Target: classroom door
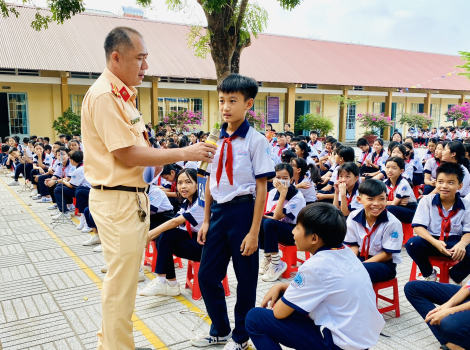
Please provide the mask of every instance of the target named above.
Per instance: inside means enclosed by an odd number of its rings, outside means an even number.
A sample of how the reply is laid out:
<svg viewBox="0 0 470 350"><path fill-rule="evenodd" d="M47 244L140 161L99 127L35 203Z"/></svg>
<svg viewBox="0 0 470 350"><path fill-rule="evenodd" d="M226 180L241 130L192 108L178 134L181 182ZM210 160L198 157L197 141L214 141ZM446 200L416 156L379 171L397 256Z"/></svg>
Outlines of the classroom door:
<svg viewBox="0 0 470 350"><path fill-rule="evenodd" d="M27 97L26 93L0 93L0 136L3 140L6 135L13 136L19 136L21 139L29 135L29 126L27 102Z"/></svg>
<svg viewBox="0 0 470 350"><path fill-rule="evenodd" d="M10 135L9 119L8 114L8 94L6 93L0 93L0 134L1 142L5 142L5 136Z"/></svg>
<svg viewBox="0 0 470 350"><path fill-rule="evenodd" d="M302 116L306 114L310 113L310 101L295 101L295 123L297 123L299 116ZM295 129L295 134L300 135L308 135L309 131L310 130L299 130Z"/></svg>
<svg viewBox="0 0 470 350"><path fill-rule="evenodd" d="M355 140L355 134L356 114L356 106L351 104L348 108L348 110L346 122L346 140Z"/></svg>

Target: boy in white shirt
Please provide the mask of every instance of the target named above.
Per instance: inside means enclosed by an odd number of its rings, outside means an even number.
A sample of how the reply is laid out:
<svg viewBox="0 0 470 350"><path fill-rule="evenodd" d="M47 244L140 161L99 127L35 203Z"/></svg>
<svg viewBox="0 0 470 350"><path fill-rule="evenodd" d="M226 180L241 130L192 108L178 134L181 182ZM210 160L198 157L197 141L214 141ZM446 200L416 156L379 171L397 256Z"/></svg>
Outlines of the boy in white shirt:
<svg viewBox="0 0 470 350"><path fill-rule="evenodd" d="M358 201L363 205L364 209L353 211L349 216L347 220L347 232L344 243L350 246L354 253L359 257L370 276L372 283L388 281L396 277L396 264L401 263L401 259L400 255L403 238L403 232L401 222L386 210L387 200L387 191L386 186L383 182L373 179L368 179L361 183L359 187L359 194Z"/></svg>
<svg viewBox="0 0 470 350"><path fill-rule="evenodd" d="M311 149L315 148L317 152L318 153L322 152L322 145L321 141L317 140L318 134L318 132L314 130L310 132L310 140L308 143L308 144L311 148Z"/></svg>
<svg viewBox="0 0 470 350"><path fill-rule="evenodd" d="M281 350L281 344L290 348L315 350L340 349L354 350L370 348L376 344L385 322L377 310L375 295L369 277L352 251L342 244L346 231L345 219L341 212L331 204L323 203L315 203L302 209L299 214L297 224L293 231L296 247L301 251L311 252L312 257L304 263L291 283L280 283L273 286L263 299L261 306L249 311L246 321L246 326L251 339L258 350Z"/></svg>

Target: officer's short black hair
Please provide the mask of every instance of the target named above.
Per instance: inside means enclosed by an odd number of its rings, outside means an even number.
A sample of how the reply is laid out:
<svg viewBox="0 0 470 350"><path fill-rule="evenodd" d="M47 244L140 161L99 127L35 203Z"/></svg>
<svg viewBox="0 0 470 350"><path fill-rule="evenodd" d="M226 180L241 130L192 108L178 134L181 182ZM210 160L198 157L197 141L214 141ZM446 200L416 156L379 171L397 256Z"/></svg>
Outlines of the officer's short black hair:
<svg viewBox="0 0 470 350"><path fill-rule="evenodd" d="M364 194L365 195L371 197L375 197L387 192L387 189L385 183L379 180L375 179L367 179L361 183L358 189L360 195Z"/></svg>
<svg viewBox="0 0 470 350"><path fill-rule="evenodd" d="M129 49L134 47L132 41L129 36L132 34L136 34L142 38L142 35L136 30L132 28L126 27L116 27L111 30L105 38L104 47L107 62L111 56L111 54L115 51L122 53Z"/></svg>
<svg viewBox="0 0 470 350"><path fill-rule="evenodd" d="M336 247L342 244L344 240L347 231L346 220L344 216L340 210L331 204L327 203L313 203L303 208L300 212L297 219L297 224L303 227L306 237L315 234L320 237L327 247Z"/></svg>
<svg viewBox="0 0 470 350"><path fill-rule="evenodd" d="M231 93L241 93L244 97L245 101L255 98L258 92L258 84L255 79L238 74L229 74L217 87L217 91L228 94Z"/></svg>
<svg viewBox="0 0 470 350"><path fill-rule="evenodd" d="M459 183L462 183L464 178L464 173L460 164L456 163L449 162L445 162L438 167L436 171L436 178L438 178L440 174L444 174L449 175L455 174L457 177Z"/></svg>

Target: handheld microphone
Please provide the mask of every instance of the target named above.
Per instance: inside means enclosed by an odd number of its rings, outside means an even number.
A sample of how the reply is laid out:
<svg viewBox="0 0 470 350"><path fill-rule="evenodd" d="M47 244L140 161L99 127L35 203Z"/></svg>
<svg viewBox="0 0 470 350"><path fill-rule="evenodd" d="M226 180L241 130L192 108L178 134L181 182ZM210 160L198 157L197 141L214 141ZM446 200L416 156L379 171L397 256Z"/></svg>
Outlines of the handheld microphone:
<svg viewBox="0 0 470 350"><path fill-rule="evenodd" d="M217 142L219 139L220 134L220 130L216 128L212 129L206 141L204 141L213 144L217 146ZM206 171L208 164L208 162L201 162L198 169L197 174L198 177L205 177Z"/></svg>

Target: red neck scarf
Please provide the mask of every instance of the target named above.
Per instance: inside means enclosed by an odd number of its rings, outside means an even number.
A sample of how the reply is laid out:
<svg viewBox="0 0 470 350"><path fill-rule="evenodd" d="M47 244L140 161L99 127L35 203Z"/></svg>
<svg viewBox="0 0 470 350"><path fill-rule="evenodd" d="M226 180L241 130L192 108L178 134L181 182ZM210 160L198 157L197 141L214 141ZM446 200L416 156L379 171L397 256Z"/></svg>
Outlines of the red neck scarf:
<svg viewBox="0 0 470 350"><path fill-rule="evenodd" d="M388 201L393 201L395 197L395 192L397 188L399 183L398 184L398 180L394 188L392 188L387 185L386 185L389 190L388 197Z"/></svg>
<svg viewBox="0 0 470 350"><path fill-rule="evenodd" d="M451 228L451 218L455 216L458 213L459 209L453 210L450 211L447 217L443 215L443 210L440 204L437 207L439 212L439 216L442 218L441 227L441 232L439 240L443 241L447 239L449 235Z"/></svg>
<svg viewBox="0 0 470 350"><path fill-rule="evenodd" d="M287 146L282 147L282 149L279 145L278 157L279 156L281 155L283 150L287 148Z"/></svg>
<svg viewBox="0 0 470 350"><path fill-rule="evenodd" d="M192 238L192 234L193 235L191 223L188 221L185 222L186 229L188 232L191 238Z"/></svg>
<svg viewBox="0 0 470 350"><path fill-rule="evenodd" d="M222 145L216 175L217 185L218 187L222 175L223 161L224 148L227 144L227 155L226 159L225 168L230 185L233 185L233 151L232 142L238 135L233 135L228 138L224 138L224 141Z"/></svg>
<svg viewBox="0 0 470 350"><path fill-rule="evenodd" d="M378 228L380 224L380 222L378 225L377 221L370 230L366 227L364 227L366 234L362 243L361 251L360 256L366 258L364 259L368 259L369 253L370 243L370 239L372 235Z"/></svg>

